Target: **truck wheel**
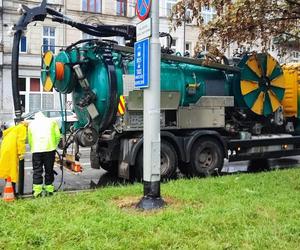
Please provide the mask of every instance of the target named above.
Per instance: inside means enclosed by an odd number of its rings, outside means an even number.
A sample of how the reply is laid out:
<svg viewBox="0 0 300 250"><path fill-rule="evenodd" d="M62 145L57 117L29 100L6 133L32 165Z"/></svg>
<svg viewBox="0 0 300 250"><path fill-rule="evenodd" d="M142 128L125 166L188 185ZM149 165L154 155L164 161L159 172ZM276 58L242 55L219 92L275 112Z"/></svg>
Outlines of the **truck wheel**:
<svg viewBox="0 0 300 250"><path fill-rule="evenodd" d="M164 180L170 179L174 177L178 165L178 161L177 154L173 146L168 142L164 140L162 140L161 145L161 179ZM135 173L136 177L139 181L143 179L143 148L141 148L139 152L136 160Z"/></svg>
<svg viewBox="0 0 300 250"><path fill-rule="evenodd" d="M250 160L248 164L247 171L250 172L254 173L256 172L269 171L270 169L270 165L268 159L252 159L254 160Z"/></svg>
<svg viewBox="0 0 300 250"><path fill-rule="evenodd" d="M219 173L222 169L224 160L224 156L222 147L220 143L216 139L212 138L206 138L201 138L195 142L192 148L191 155L191 163L190 168L186 169L190 172L189 174L193 176L209 176L217 170Z"/></svg>

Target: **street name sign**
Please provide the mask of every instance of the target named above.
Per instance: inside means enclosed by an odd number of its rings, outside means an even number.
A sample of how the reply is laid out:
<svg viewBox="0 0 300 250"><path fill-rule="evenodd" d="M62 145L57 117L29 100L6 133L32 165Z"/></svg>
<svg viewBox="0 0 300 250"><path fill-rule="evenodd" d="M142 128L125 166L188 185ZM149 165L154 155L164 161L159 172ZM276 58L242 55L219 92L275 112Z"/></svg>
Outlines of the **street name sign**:
<svg viewBox="0 0 300 250"><path fill-rule="evenodd" d="M136 29L137 37L137 41L139 41L149 37L152 35L152 28L151 30L152 24L152 20L151 18L147 18L146 20L138 24L137 23Z"/></svg>
<svg viewBox="0 0 300 250"><path fill-rule="evenodd" d="M149 48L150 43L149 38L139 41L134 44L134 64L135 88L145 88L149 87Z"/></svg>
<svg viewBox="0 0 300 250"><path fill-rule="evenodd" d="M136 11L138 16L141 21L144 21L149 15L151 7L151 0L137 0L136 5Z"/></svg>

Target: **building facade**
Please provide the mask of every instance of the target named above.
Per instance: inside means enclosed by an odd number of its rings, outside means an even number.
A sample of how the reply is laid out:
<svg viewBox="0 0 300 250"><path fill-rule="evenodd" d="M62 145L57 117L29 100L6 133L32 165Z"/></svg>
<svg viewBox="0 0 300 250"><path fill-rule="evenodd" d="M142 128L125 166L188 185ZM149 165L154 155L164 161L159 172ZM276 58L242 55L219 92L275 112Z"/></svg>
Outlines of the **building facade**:
<svg viewBox="0 0 300 250"><path fill-rule="evenodd" d="M59 95L55 92L44 92L40 80L41 58L44 51L49 49L57 53L60 47L68 45L81 39L91 37L69 26L52 22L48 17L44 22L39 22L31 23L21 39L20 48L19 77L19 86L22 104L25 113L38 110L49 109L60 109ZM135 13L135 0L48 0L48 5L77 21L90 24L101 24L108 25L127 24L136 25L139 21ZM20 16L17 11L21 3L30 7L39 5L42 0L0 0L1 24L0 39L0 121L13 120L13 102L11 86L11 55L13 39L11 35L11 27L16 23ZM197 42L198 34L197 27L186 22L182 27L177 28L176 31L171 31L173 37L172 48L182 54L188 51L192 55ZM177 0L160 0L160 32L170 32L170 23L168 16L170 15L172 6L176 4ZM205 22L207 22L213 18L215 12L211 9L202 9ZM162 46L166 46L170 41L166 38L162 38L161 41ZM124 40L120 37L111 38L124 45ZM68 107L72 105L69 97ZM229 51L227 55L231 55L233 51Z"/></svg>

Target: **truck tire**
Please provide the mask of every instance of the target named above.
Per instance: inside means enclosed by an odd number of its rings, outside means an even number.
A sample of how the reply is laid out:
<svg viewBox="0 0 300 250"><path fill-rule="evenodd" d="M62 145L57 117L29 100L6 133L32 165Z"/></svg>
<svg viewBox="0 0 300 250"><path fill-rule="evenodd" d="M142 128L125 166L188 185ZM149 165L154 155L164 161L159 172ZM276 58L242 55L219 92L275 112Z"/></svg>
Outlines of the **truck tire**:
<svg viewBox="0 0 300 250"><path fill-rule="evenodd" d="M172 178L175 176L177 167L178 167L178 159L176 151L172 145L168 142L162 139L161 144L161 179L163 180L167 180ZM135 171L135 175L137 180L142 180L143 178L143 148L141 148L139 152L136 160Z"/></svg>
<svg viewBox="0 0 300 250"><path fill-rule="evenodd" d="M269 161L268 159L252 159L254 160L250 160L248 164L247 171L251 173L266 171L268 171L270 170L270 166Z"/></svg>
<svg viewBox="0 0 300 250"><path fill-rule="evenodd" d="M223 149L220 143L216 139L208 137L204 137L197 140L194 144L191 151L191 161L190 166L187 170L191 176L209 176L217 170L219 173L222 169L224 160L224 156Z"/></svg>

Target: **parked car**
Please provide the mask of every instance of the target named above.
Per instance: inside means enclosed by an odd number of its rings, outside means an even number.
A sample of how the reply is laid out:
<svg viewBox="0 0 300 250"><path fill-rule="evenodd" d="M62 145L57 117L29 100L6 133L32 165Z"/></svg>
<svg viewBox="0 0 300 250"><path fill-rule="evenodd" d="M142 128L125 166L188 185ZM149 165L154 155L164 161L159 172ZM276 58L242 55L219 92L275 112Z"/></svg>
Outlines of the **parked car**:
<svg viewBox="0 0 300 250"><path fill-rule="evenodd" d="M22 116L24 120L30 122L30 121L35 119L35 115L37 112L41 112L47 117L56 121L61 129L62 128L62 114L64 118L63 119L66 121L67 125L67 129L69 129L72 124L77 121L77 117L75 113L69 110L65 111L57 110L41 110L43 111L38 111L32 112L25 114Z"/></svg>

